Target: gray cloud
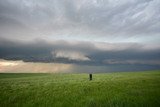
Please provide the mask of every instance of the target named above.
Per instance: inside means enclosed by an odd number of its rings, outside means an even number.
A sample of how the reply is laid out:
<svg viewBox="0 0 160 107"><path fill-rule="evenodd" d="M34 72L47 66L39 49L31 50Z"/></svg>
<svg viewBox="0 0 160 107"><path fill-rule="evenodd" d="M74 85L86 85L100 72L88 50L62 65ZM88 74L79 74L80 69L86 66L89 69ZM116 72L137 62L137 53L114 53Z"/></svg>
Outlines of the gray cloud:
<svg viewBox="0 0 160 107"><path fill-rule="evenodd" d="M32 0L0 0L0 24L1 36L9 37L11 38L14 33L14 38L18 38L22 37L26 39L41 38L54 38L54 39L58 38L62 39L71 38L71 39L94 40L97 38L101 40L109 38L113 39L118 38L122 39L135 37L138 39L137 35L141 37L152 36L156 36L160 34L160 9L159 4L160 6L160 0L143 0L139 1L139 0L130 1L126 0L117 1L111 0L113 1L105 0L60 0L62 1L56 0L38 0L40 1ZM159 36L156 38L160 39ZM9 29L9 31L5 30Z"/></svg>
<svg viewBox="0 0 160 107"><path fill-rule="evenodd" d="M124 0L55 0L0 0L0 59L13 60L22 60L26 62L52 62L72 64L76 64L76 66L82 65L91 66L104 66L104 68L107 66L117 66L117 69L122 68L121 66L141 66L141 68L160 68L160 43L159 45L160 37L160 0L130 0L132 1Z"/></svg>
<svg viewBox="0 0 160 107"><path fill-rule="evenodd" d="M124 43L116 45L115 44L107 43L102 44L97 42L84 42L76 41L78 42L66 41L54 41L36 40L24 42L17 41L4 39L1 38L0 45L0 57L1 59L14 60L22 60L28 62L50 62L69 63L87 65L114 65L118 64L121 65L129 64L134 65L139 64L144 65L160 65L160 49L159 47L154 49L146 48L146 45L139 44L133 43Z"/></svg>

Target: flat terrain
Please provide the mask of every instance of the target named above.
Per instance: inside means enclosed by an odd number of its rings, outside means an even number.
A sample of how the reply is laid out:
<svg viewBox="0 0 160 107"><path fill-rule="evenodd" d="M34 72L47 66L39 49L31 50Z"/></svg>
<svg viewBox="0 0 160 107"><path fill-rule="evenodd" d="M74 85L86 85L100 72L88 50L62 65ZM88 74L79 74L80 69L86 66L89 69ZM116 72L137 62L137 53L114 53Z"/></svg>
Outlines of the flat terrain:
<svg viewBox="0 0 160 107"><path fill-rule="evenodd" d="M0 74L0 107L58 107L160 107L160 71L146 71L144 72L131 72L111 73L93 74L93 80L91 81L88 80L88 74Z"/></svg>

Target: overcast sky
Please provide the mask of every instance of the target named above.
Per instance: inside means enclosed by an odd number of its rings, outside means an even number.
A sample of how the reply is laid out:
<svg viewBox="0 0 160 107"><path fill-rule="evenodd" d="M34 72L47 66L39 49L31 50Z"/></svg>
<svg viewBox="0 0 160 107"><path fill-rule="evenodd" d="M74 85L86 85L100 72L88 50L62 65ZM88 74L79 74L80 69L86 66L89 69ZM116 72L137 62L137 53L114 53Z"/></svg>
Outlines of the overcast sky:
<svg viewBox="0 0 160 107"><path fill-rule="evenodd" d="M56 70L65 71L86 72L93 71L97 72L120 71L148 70L155 69L160 69L160 0L0 0L0 72L16 71L21 70L25 67L31 67L34 72L38 72L37 67L33 68L35 63L39 68L39 69L49 71L50 67L54 65L58 67Z"/></svg>

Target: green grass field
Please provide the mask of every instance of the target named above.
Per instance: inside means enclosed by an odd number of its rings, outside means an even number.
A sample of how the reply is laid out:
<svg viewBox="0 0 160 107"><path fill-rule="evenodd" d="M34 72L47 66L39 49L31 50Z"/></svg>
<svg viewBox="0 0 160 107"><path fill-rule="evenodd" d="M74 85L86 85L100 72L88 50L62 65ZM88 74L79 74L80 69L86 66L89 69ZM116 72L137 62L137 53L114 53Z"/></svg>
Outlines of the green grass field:
<svg viewBox="0 0 160 107"><path fill-rule="evenodd" d="M88 74L4 74L0 73L0 107L58 107L160 107L160 71L147 71L143 72L131 72L111 73L93 74L93 80L91 81L88 80Z"/></svg>

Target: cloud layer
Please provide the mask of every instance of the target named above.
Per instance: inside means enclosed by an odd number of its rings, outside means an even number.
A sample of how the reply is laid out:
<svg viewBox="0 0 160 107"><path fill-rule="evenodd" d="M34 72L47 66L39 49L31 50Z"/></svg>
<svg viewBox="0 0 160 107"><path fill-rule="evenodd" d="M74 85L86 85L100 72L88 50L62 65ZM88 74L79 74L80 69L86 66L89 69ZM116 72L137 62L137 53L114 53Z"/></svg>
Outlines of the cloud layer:
<svg viewBox="0 0 160 107"><path fill-rule="evenodd" d="M160 65L160 56L159 58L160 52L160 47L152 46L150 47L156 47L154 48L147 48L150 46L134 43L117 43L119 44L111 43L91 42L78 41L74 42L61 40L49 42L50 41L40 40L35 40L27 42L13 41L6 40L1 38L0 45L0 49L1 53L0 54L0 58L10 60L22 60L26 62L50 62L69 63L87 65L99 65L120 64L141 64L156 65Z"/></svg>
<svg viewBox="0 0 160 107"><path fill-rule="evenodd" d="M65 0L17 0L11 1L13 0L0 0L0 32L1 32L0 36L11 38L22 39L44 38L53 39L83 40L94 41L100 41L115 42L124 41L143 42L154 41L158 42L160 39L159 34L160 36L160 4L160 0L129 0L131 1L125 0ZM155 37L157 39L151 39Z"/></svg>
<svg viewBox="0 0 160 107"><path fill-rule="evenodd" d="M123 68L130 68L132 70L137 67L141 68L156 69L160 69L160 0L37 0L0 0L0 59L29 62L50 63L55 63L72 64L77 67L71 67L78 71L82 70L81 66L85 66L88 71L88 66L91 66L95 69L104 71L110 68L104 68L109 66L114 70L123 70ZM2 63L5 64L13 64L9 63ZM117 65L117 68L112 67ZM94 66L99 68L96 69Z"/></svg>

